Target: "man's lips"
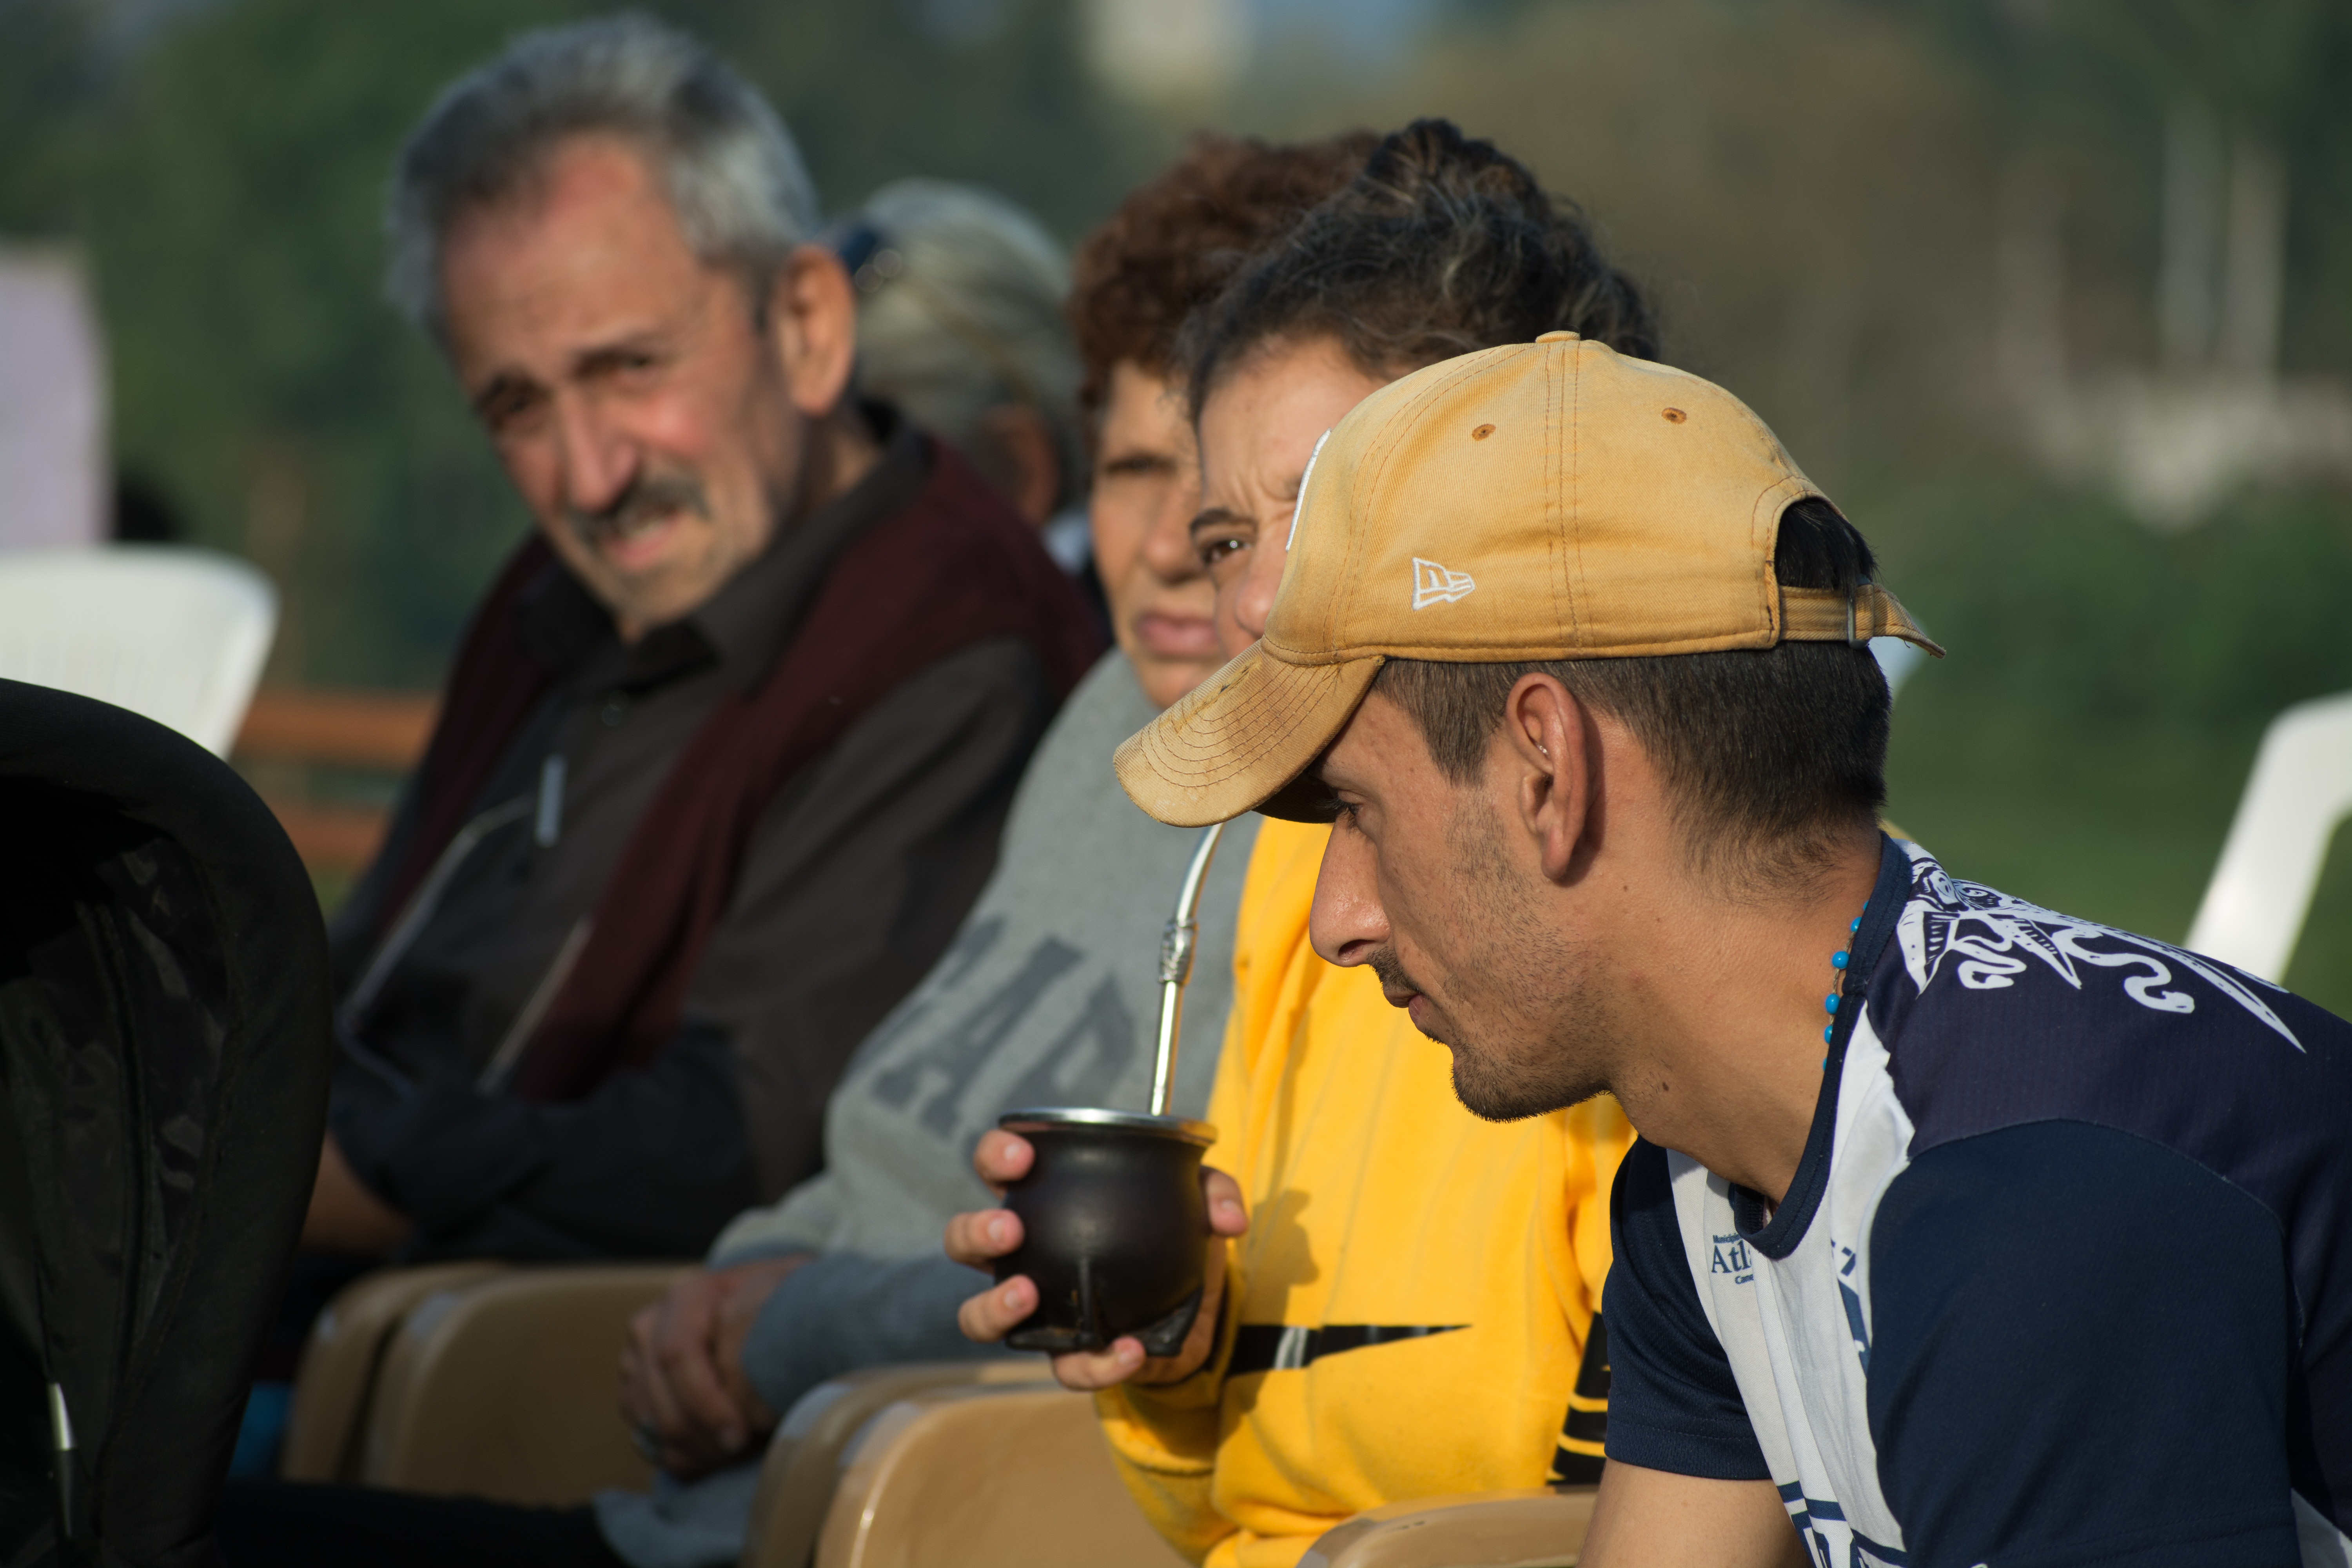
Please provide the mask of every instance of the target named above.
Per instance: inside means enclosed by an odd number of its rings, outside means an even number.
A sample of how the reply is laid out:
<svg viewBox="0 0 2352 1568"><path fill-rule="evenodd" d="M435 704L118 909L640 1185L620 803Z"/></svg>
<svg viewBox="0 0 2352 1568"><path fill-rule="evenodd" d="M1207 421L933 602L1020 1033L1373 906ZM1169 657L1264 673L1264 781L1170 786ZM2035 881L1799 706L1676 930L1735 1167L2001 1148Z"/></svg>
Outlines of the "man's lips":
<svg viewBox="0 0 2352 1568"><path fill-rule="evenodd" d="M672 512L625 524L599 523L583 531L595 551L614 566L624 571L639 570L657 560L666 549L670 536L679 525L678 514Z"/></svg>
<svg viewBox="0 0 2352 1568"><path fill-rule="evenodd" d="M1134 626L1138 644L1148 653L1160 658L1188 659L1214 658L1219 651L1213 621L1206 617L1180 617L1148 612L1137 617Z"/></svg>

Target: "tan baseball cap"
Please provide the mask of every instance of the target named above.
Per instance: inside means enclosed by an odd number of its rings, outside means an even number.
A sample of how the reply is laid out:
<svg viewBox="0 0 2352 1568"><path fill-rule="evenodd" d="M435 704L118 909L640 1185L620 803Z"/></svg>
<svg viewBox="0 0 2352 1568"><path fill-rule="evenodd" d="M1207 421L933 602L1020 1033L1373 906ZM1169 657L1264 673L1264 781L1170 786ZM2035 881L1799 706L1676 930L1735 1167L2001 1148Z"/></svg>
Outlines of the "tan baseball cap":
<svg viewBox="0 0 2352 1568"><path fill-rule="evenodd" d="M1161 822L1197 826L1260 808L1292 815L1275 796L1312 764L1346 725L1386 658L1482 663L1677 654L1894 636L1941 655L1885 588L1870 583L1853 592L1779 587L1772 570L1780 516L1791 502L1820 494L1762 422L1735 396L1701 378L1560 331L1430 365L1370 395L1321 440L1300 489L1282 581L1262 639L1118 749L1114 766L1129 796Z"/></svg>

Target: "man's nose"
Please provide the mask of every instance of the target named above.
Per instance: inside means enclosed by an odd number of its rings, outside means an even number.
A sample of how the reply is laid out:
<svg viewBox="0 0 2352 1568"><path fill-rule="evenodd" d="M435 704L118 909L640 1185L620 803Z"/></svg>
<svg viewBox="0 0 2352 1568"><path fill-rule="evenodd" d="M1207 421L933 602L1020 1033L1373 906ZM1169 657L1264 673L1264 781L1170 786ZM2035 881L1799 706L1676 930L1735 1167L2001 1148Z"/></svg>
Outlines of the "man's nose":
<svg viewBox="0 0 2352 1568"><path fill-rule="evenodd" d="M634 443L604 419L586 399L560 396L557 401L560 474L563 502L573 510L595 515L606 510L624 494L635 476L639 458Z"/></svg>
<svg viewBox="0 0 2352 1568"><path fill-rule="evenodd" d="M1360 964L1391 942L1391 927L1377 891L1370 849L1360 835L1349 831L1343 824L1335 826L1327 843L1310 910L1309 936L1315 951L1328 962L1344 967Z"/></svg>
<svg viewBox="0 0 2352 1568"><path fill-rule="evenodd" d="M1286 526L1267 530L1251 549L1235 600L1234 614L1237 624L1252 637L1262 637L1279 586L1287 552Z"/></svg>

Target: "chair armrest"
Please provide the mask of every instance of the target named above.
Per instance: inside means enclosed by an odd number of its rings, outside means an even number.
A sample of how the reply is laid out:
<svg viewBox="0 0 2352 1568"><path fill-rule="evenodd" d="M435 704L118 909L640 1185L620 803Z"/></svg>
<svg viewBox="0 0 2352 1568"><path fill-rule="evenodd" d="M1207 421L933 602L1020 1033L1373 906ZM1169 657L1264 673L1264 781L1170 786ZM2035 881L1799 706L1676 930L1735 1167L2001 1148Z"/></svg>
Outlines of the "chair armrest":
<svg viewBox="0 0 2352 1568"><path fill-rule="evenodd" d="M1184 1561L1154 1531L1119 1477L1090 1397L1034 1381L1025 1385L937 1387L909 1394L877 1412L848 1448L818 1543L815 1568L905 1568L949 1562L963 1568L1181 1568Z"/></svg>
<svg viewBox="0 0 2352 1568"><path fill-rule="evenodd" d="M1576 1563L1591 1521L1597 1488L1585 1488L1466 1494L1412 1500L1369 1510L1321 1535L1301 1560L1299 1568L1566 1568Z"/></svg>
<svg viewBox="0 0 2352 1568"><path fill-rule="evenodd" d="M309 1481L347 1481L358 1479L359 1436L388 1339L411 1310L436 1293L469 1285L504 1270L506 1265L491 1262L464 1263L383 1270L365 1275L341 1291L313 1324L299 1361L279 1467L281 1479Z"/></svg>
<svg viewBox="0 0 2352 1568"><path fill-rule="evenodd" d="M744 1568L805 1568L812 1562L828 1507L839 1480L845 1453L871 1419L888 1405L918 1393L948 1387L1027 1387L1050 1379L1050 1365L1041 1355L975 1361L892 1364L859 1369L817 1385L797 1401L783 1417L763 1461L741 1561Z"/></svg>
<svg viewBox="0 0 2352 1568"><path fill-rule="evenodd" d="M504 1501L562 1506L585 1502L600 1487L649 1487L652 1468L635 1449L615 1405L616 1366L631 1317L663 1295L686 1264L517 1268L436 1295L412 1310L387 1348L363 1433L360 1479L367 1484L442 1494L468 1493Z"/></svg>

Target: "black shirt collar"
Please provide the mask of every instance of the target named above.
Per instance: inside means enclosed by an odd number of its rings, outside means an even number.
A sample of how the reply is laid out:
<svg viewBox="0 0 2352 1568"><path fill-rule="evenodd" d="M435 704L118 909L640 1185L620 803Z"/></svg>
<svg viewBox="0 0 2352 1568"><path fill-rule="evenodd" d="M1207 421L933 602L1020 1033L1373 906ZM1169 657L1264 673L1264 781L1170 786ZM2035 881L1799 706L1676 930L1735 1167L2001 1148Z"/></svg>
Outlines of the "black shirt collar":
<svg viewBox="0 0 2352 1568"><path fill-rule="evenodd" d="M929 457L923 439L911 425L886 405L861 405L883 446L879 461L855 486L786 529L697 610L649 632L619 658L618 685L649 689L715 662L740 689L753 689L773 667L836 553L871 524L911 501L928 479ZM600 650L617 651L618 637L609 611L561 563L554 563L523 592L517 611L524 651L553 674L575 670Z"/></svg>

